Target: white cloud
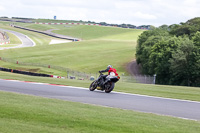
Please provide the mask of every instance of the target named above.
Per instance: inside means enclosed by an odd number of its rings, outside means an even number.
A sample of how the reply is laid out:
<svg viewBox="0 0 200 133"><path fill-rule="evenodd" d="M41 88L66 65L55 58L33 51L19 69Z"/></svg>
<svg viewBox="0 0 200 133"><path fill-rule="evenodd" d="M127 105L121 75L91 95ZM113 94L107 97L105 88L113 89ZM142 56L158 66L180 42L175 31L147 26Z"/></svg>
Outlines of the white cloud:
<svg viewBox="0 0 200 133"><path fill-rule="evenodd" d="M128 23L132 24L137 25L149 24L157 26L164 24L168 24L168 25L177 23L184 22L194 17L199 17L200 9L200 1L198 0L164 0L83 0L33 0L1 0L0 10L2 16L6 16L10 17L17 16L21 17L44 18L53 18L54 15L56 15L58 19L81 20L88 20L100 22L117 23Z"/></svg>
<svg viewBox="0 0 200 133"><path fill-rule="evenodd" d="M142 6L141 1L118 1L114 3L115 7L118 9L130 9L130 8L134 10L135 10L136 7L138 9Z"/></svg>
<svg viewBox="0 0 200 133"><path fill-rule="evenodd" d="M189 6L195 6L197 2L197 0L185 0L183 3L184 5Z"/></svg>
<svg viewBox="0 0 200 133"><path fill-rule="evenodd" d="M1 6L0 7L0 11L4 11L5 9L5 7Z"/></svg>
<svg viewBox="0 0 200 133"><path fill-rule="evenodd" d="M146 13L137 12L133 15L136 17L143 19L157 19L157 17L153 15Z"/></svg>

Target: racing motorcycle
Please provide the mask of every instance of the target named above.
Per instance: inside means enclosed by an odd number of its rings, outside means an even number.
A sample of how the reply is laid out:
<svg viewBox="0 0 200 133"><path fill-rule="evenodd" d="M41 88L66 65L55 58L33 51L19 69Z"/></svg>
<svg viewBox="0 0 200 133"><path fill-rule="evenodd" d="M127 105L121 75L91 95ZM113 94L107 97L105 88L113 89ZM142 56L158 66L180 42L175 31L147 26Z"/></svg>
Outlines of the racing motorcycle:
<svg viewBox="0 0 200 133"><path fill-rule="evenodd" d="M93 81L90 86L89 89L90 91L94 91L95 89L99 90L104 91L107 93L110 93L114 88L116 82L119 81L120 77L119 76L115 76L115 74L111 72L110 75L107 76L105 80L104 80L102 76L104 75L100 72L99 72L100 74L97 80Z"/></svg>

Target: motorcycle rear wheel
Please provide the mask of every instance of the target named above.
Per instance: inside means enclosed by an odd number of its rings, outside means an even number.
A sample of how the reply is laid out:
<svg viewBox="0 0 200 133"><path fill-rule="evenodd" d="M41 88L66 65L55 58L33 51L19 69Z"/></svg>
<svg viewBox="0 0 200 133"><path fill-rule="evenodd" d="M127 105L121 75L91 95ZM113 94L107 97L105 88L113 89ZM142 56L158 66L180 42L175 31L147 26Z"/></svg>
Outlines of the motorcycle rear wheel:
<svg viewBox="0 0 200 133"><path fill-rule="evenodd" d="M108 93L109 93L114 89L115 83L111 82L107 82L105 85L105 92Z"/></svg>
<svg viewBox="0 0 200 133"><path fill-rule="evenodd" d="M92 82L89 88L90 91L94 91L97 87L97 81L96 80Z"/></svg>

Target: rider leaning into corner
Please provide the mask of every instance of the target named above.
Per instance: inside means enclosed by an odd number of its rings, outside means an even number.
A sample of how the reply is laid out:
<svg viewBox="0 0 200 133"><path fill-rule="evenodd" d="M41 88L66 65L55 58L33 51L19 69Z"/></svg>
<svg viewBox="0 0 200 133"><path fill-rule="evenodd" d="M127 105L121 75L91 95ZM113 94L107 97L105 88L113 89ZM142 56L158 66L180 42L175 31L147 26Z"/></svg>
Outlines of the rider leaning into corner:
<svg viewBox="0 0 200 133"><path fill-rule="evenodd" d="M108 72L108 75L102 75L101 79L102 78L103 78L105 82L104 81L104 85L107 81L105 81L107 76L109 75L114 76L118 76L118 73L117 73L115 68L112 67L112 65L108 65L106 70L102 70L98 72L101 72L99 73Z"/></svg>

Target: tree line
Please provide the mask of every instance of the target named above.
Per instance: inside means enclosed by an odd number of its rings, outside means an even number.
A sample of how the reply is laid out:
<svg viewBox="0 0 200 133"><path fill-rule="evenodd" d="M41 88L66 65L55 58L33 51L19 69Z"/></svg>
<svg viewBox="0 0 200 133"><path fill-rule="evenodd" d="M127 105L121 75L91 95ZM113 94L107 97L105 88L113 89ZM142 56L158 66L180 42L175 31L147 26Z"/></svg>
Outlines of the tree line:
<svg viewBox="0 0 200 133"><path fill-rule="evenodd" d="M184 23L169 25L163 25L157 28L151 26L151 30L145 31L139 36L136 51L136 59L138 64L141 64L143 74L147 74L152 75L156 74L156 84L174 85L195 86L200 86L200 17L199 17L188 20L188 21Z"/></svg>

